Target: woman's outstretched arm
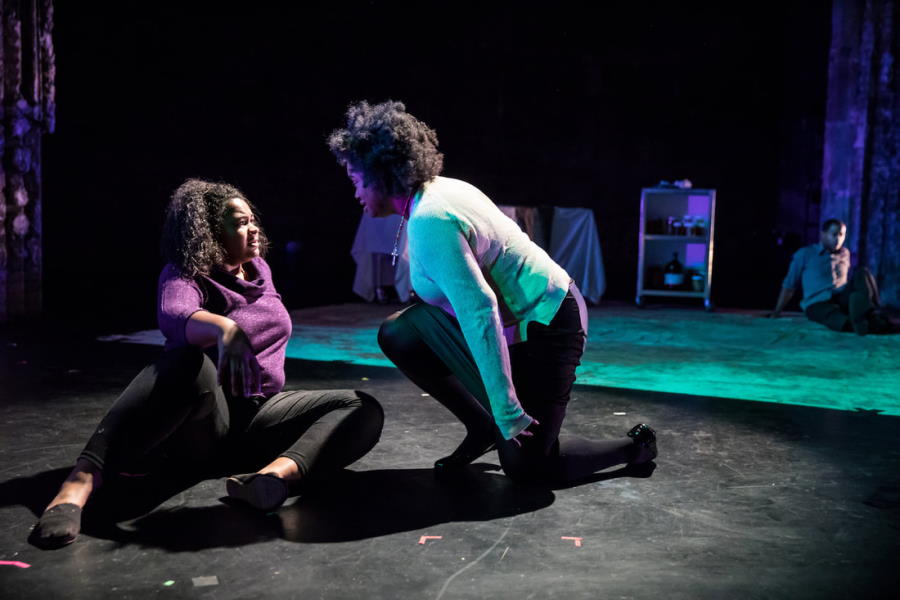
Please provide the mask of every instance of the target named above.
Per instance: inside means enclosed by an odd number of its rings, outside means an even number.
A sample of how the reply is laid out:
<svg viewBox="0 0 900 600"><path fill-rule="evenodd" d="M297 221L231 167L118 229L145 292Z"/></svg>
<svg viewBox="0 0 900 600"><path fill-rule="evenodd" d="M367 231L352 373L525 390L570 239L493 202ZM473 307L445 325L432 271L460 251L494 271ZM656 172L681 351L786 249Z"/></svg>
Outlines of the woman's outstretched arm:
<svg viewBox="0 0 900 600"><path fill-rule="evenodd" d="M534 421L523 409L517 397L512 380L509 352L504 335L496 295L485 278L465 237L453 221L430 217L416 221L416 236L428 242L417 246L413 259L418 261L447 298L460 324L464 337L477 365L486 389L495 421L505 439L513 439Z"/></svg>

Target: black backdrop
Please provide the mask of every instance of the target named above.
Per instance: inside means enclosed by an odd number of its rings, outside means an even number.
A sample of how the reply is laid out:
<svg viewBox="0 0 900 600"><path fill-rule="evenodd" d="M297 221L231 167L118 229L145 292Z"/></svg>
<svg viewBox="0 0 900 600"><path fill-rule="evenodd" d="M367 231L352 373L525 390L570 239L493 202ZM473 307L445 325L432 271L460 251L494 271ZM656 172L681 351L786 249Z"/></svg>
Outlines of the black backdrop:
<svg viewBox="0 0 900 600"><path fill-rule="evenodd" d="M829 3L719 3L687 8L671 3L591 3L591 10L576 5L349 2L318 5L285 2L195 4L57 2L56 7L57 129L44 144L45 304L50 315L105 328L153 326L159 231L168 194L187 176L214 178L238 185L262 210L262 220L274 244L269 259L288 308L353 300L351 244L360 213L350 186L323 143L350 101L397 99L437 130L445 156L445 174L472 182L501 204L592 206L598 220L608 282L607 299L631 300L634 292L640 188L664 179L690 178L696 187L718 188L714 299L721 306L756 308L773 304L789 252L815 214L820 179L830 17Z"/></svg>

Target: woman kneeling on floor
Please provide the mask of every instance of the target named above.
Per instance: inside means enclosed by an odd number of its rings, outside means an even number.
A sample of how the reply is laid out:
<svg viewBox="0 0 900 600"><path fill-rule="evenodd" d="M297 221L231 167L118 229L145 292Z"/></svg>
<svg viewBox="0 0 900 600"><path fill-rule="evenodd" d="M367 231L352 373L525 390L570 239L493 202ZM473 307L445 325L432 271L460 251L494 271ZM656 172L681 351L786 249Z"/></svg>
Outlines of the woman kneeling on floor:
<svg viewBox="0 0 900 600"><path fill-rule="evenodd" d="M274 287L269 267L263 257L268 242L256 219L254 207L238 189L225 184L189 179L175 191L167 211L162 247L167 263L159 279L158 320L166 339L165 354L138 374L104 416L55 498L48 505L31 535L35 544L55 548L73 542L80 530L82 507L102 482L134 469L204 469L228 456L227 464L249 470L265 465L256 472L231 476L225 483L228 497L266 511L279 507L292 492L359 459L377 443L383 426L383 410L373 397L353 390L283 391L285 351L291 332L291 319ZM203 349L216 357L214 363Z"/></svg>
<svg viewBox="0 0 900 600"><path fill-rule="evenodd" d="M572 482L617 464L646 464L657 455L655 432L641 423L618 439L594 440L559 435L585 342L587 314L583 299L568 274L496 207L484 193L466 182L441 176L442 160L435 132L407 112L401 102L387 102L373 106L363 101L348 108L345 128L333 131L328 146L346 170L363 209L374 218L397 214L408 221L408 245L411 283L422 301L392 316L380 327L379 342L383 351L407 377L451 411L466 426L467 436L453 453L434 464L438 473L453 473L496 446L504 472L517 481Z"/></svg>

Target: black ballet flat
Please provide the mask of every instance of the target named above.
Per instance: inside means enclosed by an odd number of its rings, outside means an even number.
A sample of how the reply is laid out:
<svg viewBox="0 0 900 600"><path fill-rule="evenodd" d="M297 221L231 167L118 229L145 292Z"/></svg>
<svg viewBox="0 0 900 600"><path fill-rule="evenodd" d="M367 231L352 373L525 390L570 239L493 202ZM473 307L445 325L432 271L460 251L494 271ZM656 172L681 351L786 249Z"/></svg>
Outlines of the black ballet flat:
<svg viewBox="0 0 900 600"><path fill-rule="evenodd" d="M231 476L226 481L226 490L228 497L234 499L259 510L266 511L271 511L282 505L289 495L288 483L283 479L271 474L251 473Z"/></svg>
<svg viewBox="0 0 900 600"><path fill-rule="evenodd" d="M657 447L655 431L648 425L641 423L632 428L626 435L632 439L634 446L634 455L628 464L640 464L648 462L657 457Z"/></svg>
<svg viewBox="0 0 900 600"><path fill-rule="evenodd" d="M62 503L47 510L43 513L29 536L29 540L36 546L43 549L55 549L63 547L74 542L80 531L81 524L82 508L72 503Z"/></svg>
<svg viewBox="0 0 900 600"><path fill-rule="evenodd" d="M440 474L457 472L463 469L475 460L496 448L495 442L489 442L486 446L482 446L476 450L464 451L459 449L466 443L464 442L460 447L450 455L439 459L434 464L434 469L436 474Z"/></svg>

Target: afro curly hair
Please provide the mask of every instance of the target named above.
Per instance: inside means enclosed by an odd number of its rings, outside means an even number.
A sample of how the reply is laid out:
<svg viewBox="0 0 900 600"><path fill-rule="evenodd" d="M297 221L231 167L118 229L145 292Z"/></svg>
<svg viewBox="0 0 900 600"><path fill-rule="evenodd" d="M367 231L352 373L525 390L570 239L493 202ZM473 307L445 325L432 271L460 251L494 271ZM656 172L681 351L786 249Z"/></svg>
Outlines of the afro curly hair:
<svg viewBox="0 0 900 600"><path fill-rule="evenodd" d="M239 198L248 204L254 216L258 214L256 208L238 188L224 183L217 183L196 179L188 179L174 191L167 208L161 243L161 248L164 259L175 266L183 277L191 278L201 274L208 274L214 266L224 264L227 258L221 239L228 200ZM260 256L264 256L269 243L257 220Z"/></svg>
<svg viewBox="0 0 900 600"><path fill-rule="evenodd" d="M362 171L366 187L372 185L380 192L389 196L406 196L441 173L443 165L443 154L437 149L438 141L435 131L408 113L403 103L390 100L373 106L364 101L349 105L346 114L346 127L332 132L328 140L328 147L341 164L350 164L353 168Z"/></svg>

